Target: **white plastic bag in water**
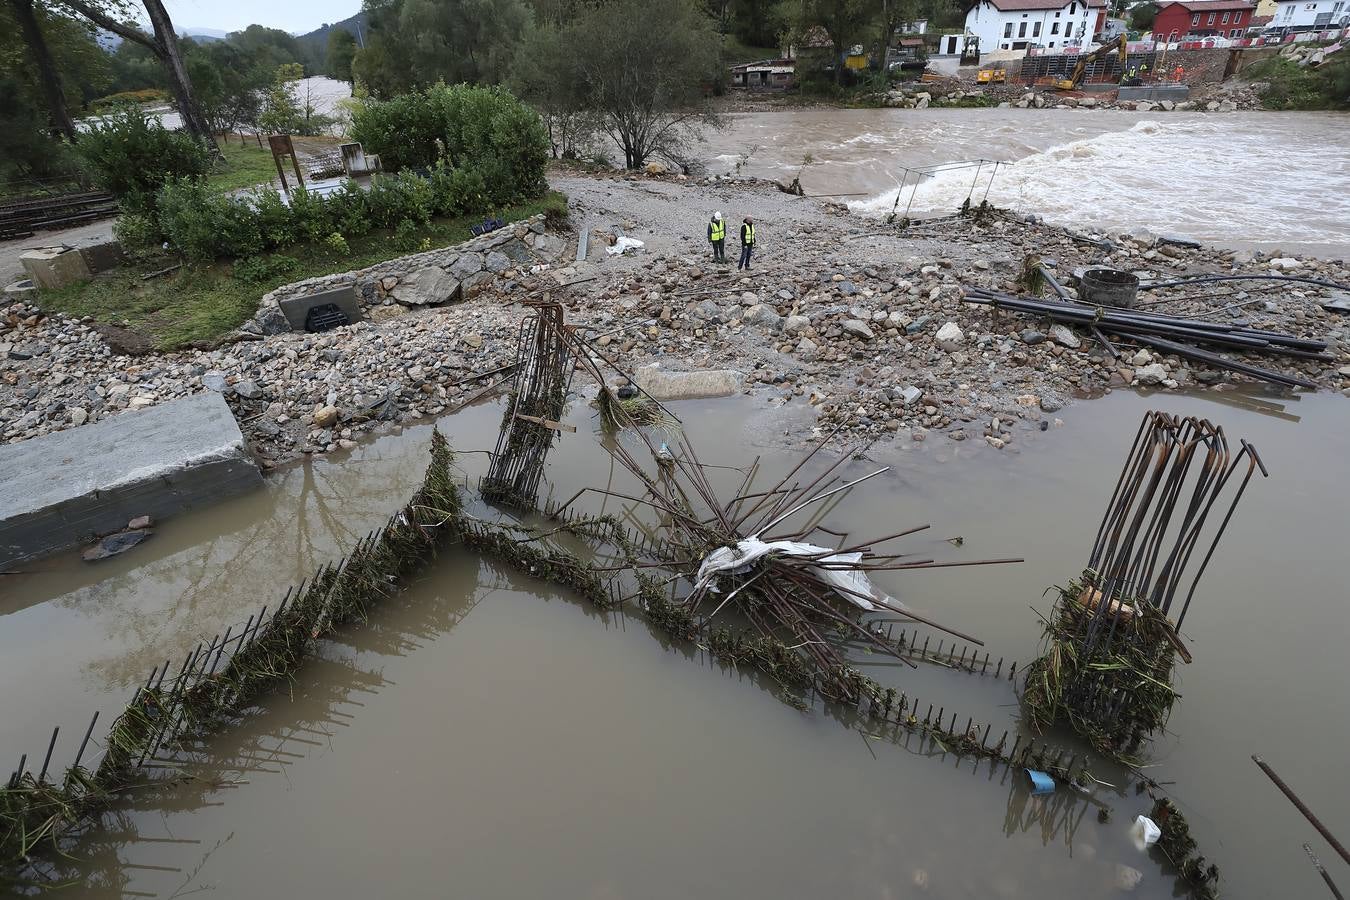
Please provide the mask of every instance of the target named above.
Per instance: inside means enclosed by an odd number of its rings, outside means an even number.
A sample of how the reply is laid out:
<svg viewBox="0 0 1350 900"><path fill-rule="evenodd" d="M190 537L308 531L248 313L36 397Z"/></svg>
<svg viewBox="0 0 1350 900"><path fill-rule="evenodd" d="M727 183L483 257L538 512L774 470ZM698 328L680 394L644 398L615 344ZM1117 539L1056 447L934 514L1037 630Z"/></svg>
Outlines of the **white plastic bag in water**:
<svg viewBox="0 0 1350 900"><path fill-rule="evenodd" d="M1150 819L1142 815L1138 815L1131 829L1131 834L1137 848L1141 851L1157 842L1161 834L1159 827Z"/></svg>

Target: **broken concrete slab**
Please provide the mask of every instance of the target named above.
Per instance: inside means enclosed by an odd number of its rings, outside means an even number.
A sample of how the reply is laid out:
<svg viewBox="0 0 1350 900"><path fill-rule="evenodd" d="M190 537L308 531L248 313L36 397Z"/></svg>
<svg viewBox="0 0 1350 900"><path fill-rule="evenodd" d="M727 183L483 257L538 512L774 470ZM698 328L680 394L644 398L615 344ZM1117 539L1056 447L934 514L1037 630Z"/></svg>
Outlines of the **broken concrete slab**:
<svg viewBox="0 0 1350 900"><path fill-rule="evenodd" d="M77 250L64 247L51 247L28 250L20 254L20 261L25 271L40 289L58 289L89 280L92 274L82 254Z"/></svg>
<svg viewBox="0 0 1350 900"><path fill-rule="evenodd" d="M96 274L112 270L120 266L124 259L124 254L120 241L110 238L104 239L94 239L78 243L75 248L83 258L87 268L91 273Z"/></svg>
<svg viewBox="0 0 1350 900"><path fill-rule="evenodd" d="M638 369L634 374L634 382L653 398L663 401L722 397L734 394L740 390L744 377L741 373L731 370L708 370L693 372L669 372L661 370L658 363Z"/></svg>
<svg viewBox="0 0 1350 900"><path fill-rule="evenodd" d="M227 404L217 392L207 392L0 448L0 536L0 570L56 551L88 543L97 536L123 530L134 517L149 516L155 520L262 485L261 473L245 449L244 438Z"/></svg>

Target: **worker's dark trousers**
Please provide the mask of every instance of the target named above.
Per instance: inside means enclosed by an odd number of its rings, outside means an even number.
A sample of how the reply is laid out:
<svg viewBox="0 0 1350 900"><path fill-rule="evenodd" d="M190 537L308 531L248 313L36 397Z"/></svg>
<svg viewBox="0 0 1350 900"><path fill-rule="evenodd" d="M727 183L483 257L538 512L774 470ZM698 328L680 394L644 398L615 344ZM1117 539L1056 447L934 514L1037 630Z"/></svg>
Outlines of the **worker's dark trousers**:
<svg viewBox="0 0 1350 900"><path fill-rule="evenodd" d="M741 254L737 270L750 268L750 264L753 247L753 244L746 244L742 246Z"/></svg>
<svg viewBox="0 0 1350 900"><path fill-rule="evenodd" d="M719 262L724 262L726 261L724 249L724 240L713 240L711 242L713 250L713 260Z"/></svg>

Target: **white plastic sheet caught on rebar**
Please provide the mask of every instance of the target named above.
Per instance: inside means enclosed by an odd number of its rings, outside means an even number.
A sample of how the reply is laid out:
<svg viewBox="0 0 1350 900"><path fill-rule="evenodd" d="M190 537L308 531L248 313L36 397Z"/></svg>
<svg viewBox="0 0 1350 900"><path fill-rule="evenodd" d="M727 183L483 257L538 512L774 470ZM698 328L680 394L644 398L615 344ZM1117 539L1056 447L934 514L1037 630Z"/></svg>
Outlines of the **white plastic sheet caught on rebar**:
<svg viewBox="0 0 1350 900"><path fill-rule="evenodd" d="M864 572L852 567L861 562L861 552L837 553L830 548L794 541L779 541L765 542L754 536L739 541L736 548L720 547L708 554L700 565L695 586L696 591L706 586L715 593L718 589L712 582L720 573L743 574L749 571L757 560L774 553L809 559L822 581L833 586L841 597L864 610L874 611L882 607L897 609L900 605L897 601L876 589ZM877 603L870 602L867 597L873 598Z"/></svg>

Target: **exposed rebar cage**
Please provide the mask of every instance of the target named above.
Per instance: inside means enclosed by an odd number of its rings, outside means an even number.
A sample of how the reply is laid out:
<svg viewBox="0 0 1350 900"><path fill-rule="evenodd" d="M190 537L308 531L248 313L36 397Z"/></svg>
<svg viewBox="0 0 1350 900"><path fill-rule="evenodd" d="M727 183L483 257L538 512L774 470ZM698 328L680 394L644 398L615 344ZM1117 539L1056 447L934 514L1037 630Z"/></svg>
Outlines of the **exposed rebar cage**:
<svg viewBox="0 0 1350 900"><path fill-rule="evenodd" d="M1205 419L1148 412L1143 419L1103 517L1083 574L1061 589L1046 622L1046 653L1028 667L1023 700L1035 725L1043 729L1062 715L1101 752L1123 757L1137 749L1144 737L1164 726L1177 695L1171 681L1176 658L1192 659L1179 634L1199 583L1255 471L1268 475L1255 448L1244 440L1234 454L1222 429ZM1217 527L1207 527L1216 508L1224 512ZM1203 547L1198 567L1190 565Z"/></svg>
<svg viewBox="0 0 1350 900"><path fill-rule="evenodd" d="M575 368L569 332L560 303L538 303L536 315L522 322L519 333L513 387L509 398L489 471L481 485L483 498L506 505L529 509L534 507L547 455L559 435L557 424L562 419Z"/></svg>

